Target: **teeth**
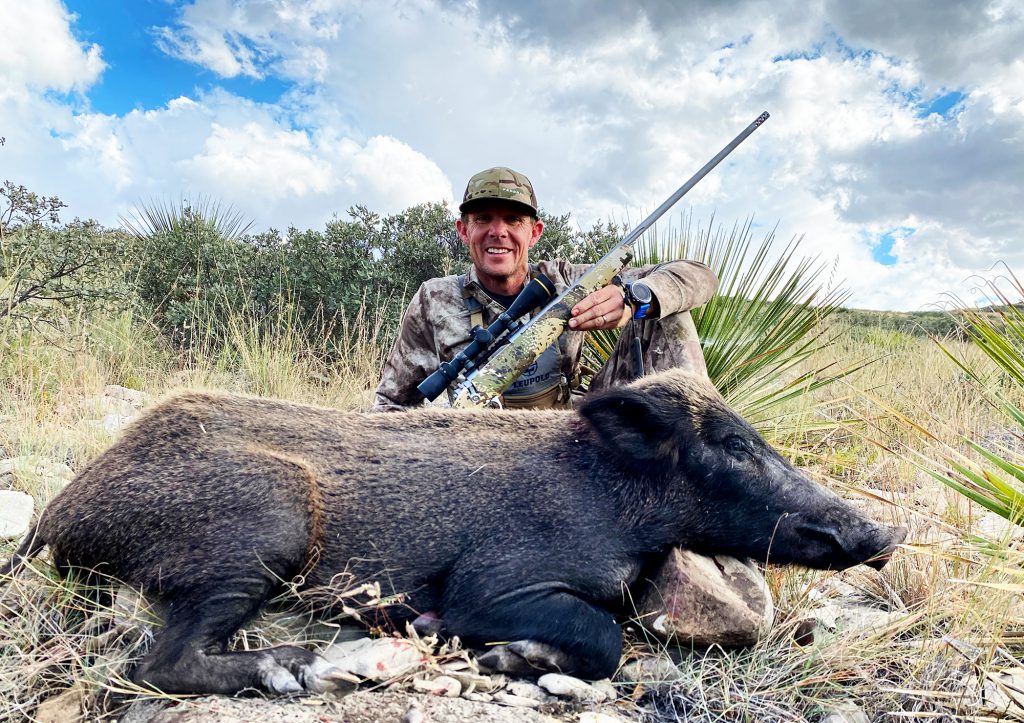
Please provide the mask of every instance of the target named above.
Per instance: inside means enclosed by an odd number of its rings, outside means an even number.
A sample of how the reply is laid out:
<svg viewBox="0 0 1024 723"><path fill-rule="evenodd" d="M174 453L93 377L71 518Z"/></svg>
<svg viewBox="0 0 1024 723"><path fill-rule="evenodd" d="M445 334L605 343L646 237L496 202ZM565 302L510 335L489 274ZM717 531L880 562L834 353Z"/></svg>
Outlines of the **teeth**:
<svg viewBox="0 0 1024 723"><path fill-rule="evenodd" d="M510 253L510 249L489 248L485 250L489 254L503 254Z"/></svg>

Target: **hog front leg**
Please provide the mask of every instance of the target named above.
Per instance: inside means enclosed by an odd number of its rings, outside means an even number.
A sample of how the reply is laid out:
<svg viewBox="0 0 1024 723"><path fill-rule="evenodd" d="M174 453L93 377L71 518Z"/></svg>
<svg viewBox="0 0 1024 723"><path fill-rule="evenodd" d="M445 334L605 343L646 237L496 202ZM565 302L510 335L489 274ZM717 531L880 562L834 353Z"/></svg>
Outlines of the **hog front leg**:
<svg viewBox="0 0 1024 723"><path fill-rule="evenodd" d="M535 676L554 671L589 679L599 679L611 676L618 666L622 649L622 630L609 612L592 604L564 586L556 584L539 584L515 590L484 602L469 595L449 603L442 614L447 633L457 635L468 646L488 649L477 659L482 665L498 672Z"/></svg>
<svg viewBox="0 0 1024 723"><path fill-rule="evenodd" d="M352 688L348 678L318 655L298 647L284 646L252 651L226 652L230 637L248 620L253 617L271 590L271 581L256 576L218 581L214 587L196 589L168 598L166 626L156 634L153 646L130 676L136 683L168 693L203 693L232 694L248 689L280 694L308 691L319 692Z"/></svg>

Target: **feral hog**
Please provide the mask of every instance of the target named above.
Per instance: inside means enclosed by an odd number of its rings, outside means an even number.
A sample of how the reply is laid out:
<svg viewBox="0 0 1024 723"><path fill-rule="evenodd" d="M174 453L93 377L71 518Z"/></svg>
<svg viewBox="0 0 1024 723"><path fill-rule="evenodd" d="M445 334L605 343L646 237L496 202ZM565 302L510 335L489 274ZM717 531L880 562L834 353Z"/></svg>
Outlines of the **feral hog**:
<svg viewBox="0 0 1024 723"><path fill-rule="evenodd" d="M305 583L322 586L343 569L408 595L410 618L424 612L472 647L507 641L481 658L491 668L511 670L524 661L588 678L609 676L619 663L622 641L615 613L643 567L678 546L701 552L837 569L865 562L876 564L904 538L906 530L878 525L799 472L770 447L702 377L673 369L595 396L576 411L420 410L397 414L358 414L255 398L193 393L166 400L126 430L120 440L88 465L47 507L6 571L50 545L57 568L91 567L143 588L166 603L166 624L132 676L167 692L234 692L251 687L277 692L329 688L338 673L312 652L286 646L247 652L224 652L229 637L256 612L278 584L312 565Z"/></svg>

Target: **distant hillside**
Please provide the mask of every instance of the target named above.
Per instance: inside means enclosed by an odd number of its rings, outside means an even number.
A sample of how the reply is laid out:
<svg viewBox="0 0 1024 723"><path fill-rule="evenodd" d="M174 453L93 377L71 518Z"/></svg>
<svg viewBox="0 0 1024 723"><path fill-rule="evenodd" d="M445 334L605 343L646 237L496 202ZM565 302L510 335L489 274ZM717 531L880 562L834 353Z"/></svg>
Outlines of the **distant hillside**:
<svg viewBox="0 0 1024 723"><path fill-rule="evenodd" d="M957 331L956 310L942 311L899 312L840 308L833 317L853 325L862 327L896 331L911 335L944 337L950 335L961 335ZM1010 307L1000 306L989 306L980 309L997 328L1003 323L998 313ZM1024 311L1020 305L1016 305L1018 309Z"/></svg>
<svg viewBox="0 0 1024 723"><path fill-rule="evenodd" d="M953 315L945 311L900 312L892 311L879 311L841 308L835 313L835 317L852 325L898 331L908 334L922 336L930 335L944 337L956 331L957 324Z"/></svg>

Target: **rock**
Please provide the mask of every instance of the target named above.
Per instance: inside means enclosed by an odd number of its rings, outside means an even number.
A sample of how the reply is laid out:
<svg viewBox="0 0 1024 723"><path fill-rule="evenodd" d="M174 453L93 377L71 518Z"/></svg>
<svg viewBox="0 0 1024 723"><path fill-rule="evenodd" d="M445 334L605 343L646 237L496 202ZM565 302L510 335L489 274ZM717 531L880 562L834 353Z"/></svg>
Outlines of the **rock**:
<svg viewBox="0 0 1024 723"><path fill-rule="evenodd" d="M751 563L723 556L707 557L689 551L674 549L641 598L637 611L639 621L661 638L689 645L706 646L712 645L737 646L754 644L768 632L774 619L774 605L764 577Z"/></svg>
<svg viewBox="0 0 1024 723"><path fill-rule="evenodd" d="M34 720L38 723L71 723L84 719L83 707L84 697L84 691L79 686L75 685L59 694L44 701L36 708Z"/></svg>
<svg viewBox="0 0 1024 723"><path fill-rule="evenodd" d="M422 679L418 678L413 681L413 687L416 691L438 696L449 697L458 697L462 691L462 687L459 681L451 677L445 675L441 675L434 678L428 679Z"/></svg>
<svg viewBox="0 0 1024 723"><path fill-rule="evenodd" d="M357 640L332 644L322 651L321 655L337 668L374 681L385 681L410 672L420 667L423 662L423 657L413 644L406 640L398 638L382 638L376 639L362 638Z"/></svg>
<svg viewBox="0 0 1024 723"><path fill-rule="evenodd" d="M541 706L541 702L531 699L511 694L504 691L499 691L492 695L493 702L506 706L518 708L537 708Z"/></svg>
<svg viewBox="0 0 1024 723"><path fill-rule="evenodd" d="M667 656L660 655L653 657L646 657L630 661L620 668L617 677L624 682L650 684L656 685L676 681L684 677L678 666Z"/></svg>
<svg viewBox="0 0 1024 723"><path fill-rule="evenodd" d="M31 496L23 492L8 490L0 490L0 539L19 539L25 536L30 526L34 508L34 502Z"/></svg>
<svg viewBox="0 0 1024 723"><path fill-rule="evenodd" d="M558 697L567 698L584 703L603 703L607 698L606 693L575 677L554 673L542 675L538 680L538 685L549 693Z"/></svg>
<svg viewBox="0 0 1024 723"><path fill-rule="evenodd" d="M106 415L95 424L106 432L112 434L127 425L134 420L134 416L119 415L115 413Z"/></svg>
<svg viewBox="0 0 1024 723"><path fill-rule="evenodd" d="M836 601L811 611L815 625L812 635L816 642L823 633L835 634L847 636L861 636L879 632L892 624L902 614L898 612L890 612L877 608L861 604L842 601Z"/></svg>
<svg viewBox="0 0 1024 723"><path fill-rule="evenodd" d="M618 696L618 691L610 679L603 679L601 680L592 682L591 684L593 688L604 693L606 697L606 701L614 701Z"/></svg>
<svg viewBox="0 0 1024 723"><path fill-rule="evenodd" d="M999 715L1001 719L1003 716L1015 718L1024 717L1024 668L1011 668L1001 671L986 671L981 692L985 710Z"/></svg>
<svg viewBox="0 0 1024 723"><path fill-rule="evenodd" d="M74 472L66 464L41 457L28 455L19 457L0 460L0 489L9 489L13 487L17 478L24 477L32 478L46 485L46 490L51 496L62 489L74 476Z"/></svg>
<svg viewBox="0 0 1024 723"><path fill-rule="evenodd" d="M844 702L833 705L829 708L825 716L821 719L821 723L870 723L870 719L864 711L854 703L850 702Z"/></svg>
<svg viewBox="0 0 1024 723"><path fill-rule="evenodd" d="M974 531L978 534L996 541L1015 541L1024 538L1024 527L1013 523L994 512L989 511L974 523Z"/></svg>
<svg viewBox="0 0 1024 723"><path fill-rule="evenodd" d="M541 687L530 682L521 680L508 682L505 689L509 693L519 697L532 699L541 703L545 703L553 700Z"/></svg>
<svg viewBox="0 0 1024 723"><path fill-rule="evenodd" d="M599 712L590 711L579 714L578 723L629 723L630 719L625 718L605 712Z"/></svg>
<svg viewBox="0 0 1024 723"><path fill-rule="evenodd" d="M504 681L496 681L490 676L475 673L471 670L455 668L450 664L441 666L443 674L458 681L462 688L462 695L467 697L469 693L482 691L487 692L495 690L501 687Z"/></svg>
<svg viewBox="0 0 1024 723"><path fill-rule="evenodd" d="M152 396L147 393L117 385L107 385L104 389L103 397L108 397L126 402L136 409L140 409L152 400Z"/></svg>

